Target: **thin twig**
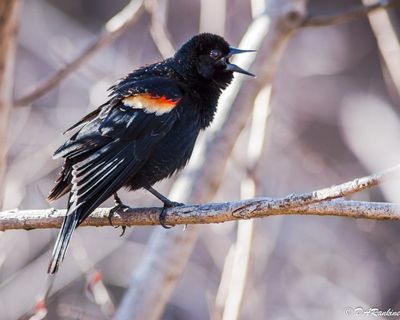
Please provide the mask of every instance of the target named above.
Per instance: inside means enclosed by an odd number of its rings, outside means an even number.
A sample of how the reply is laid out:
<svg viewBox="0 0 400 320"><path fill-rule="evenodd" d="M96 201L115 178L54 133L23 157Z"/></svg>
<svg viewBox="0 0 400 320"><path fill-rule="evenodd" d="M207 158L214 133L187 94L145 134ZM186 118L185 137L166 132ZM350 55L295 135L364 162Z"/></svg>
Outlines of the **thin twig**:
<svg viewBox="0 0 400 320"><path fill-rule="evenodd" d="M290 208L302 206L324 201L343 197L371 188L390 179L398 178L398 174L400 173L400 164L379 173L362 177L346 182L342 184L330 187L299 195L295 194L289 195L283 198L276 203L276 208L279 209Z"/></svg>
<svg viewBox="0 0 400 320"><path fill-rule="evenodd" d="M57 86L62 81L75 71L93 56L101 49L112 43L114 41L127 31L132 25L134 25L144 11L143 6L143 0L132 0L125 8L116 15L106 24L106 28L103 34L101 35L78 56L64 67L57 71L52 75L41 83L30 93L14 101L14 106L23 106L28 105Z"/></svg>
<svg viewBox="0 0 400 320"><path fill-rule="evenodd" d="M338 12L340 13L324 16L313 16L311 15L305 19L301 27L317 27L334 25L343 23L351 21L357 19L365 17L370 13L376 11L396 7L400 7L400 0L387 0L385 1L381 1L377 3L371 5L365 6L358 6L350 9L344 12Z"/></svg>

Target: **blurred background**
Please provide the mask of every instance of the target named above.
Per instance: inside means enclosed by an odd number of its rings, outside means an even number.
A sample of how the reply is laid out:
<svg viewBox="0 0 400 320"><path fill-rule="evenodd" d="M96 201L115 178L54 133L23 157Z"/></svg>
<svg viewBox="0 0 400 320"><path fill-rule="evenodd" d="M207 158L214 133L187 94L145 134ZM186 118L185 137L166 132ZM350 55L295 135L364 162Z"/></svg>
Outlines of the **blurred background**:
<svg viewBox="0 0 400 320"><path fill-rule="evenodd" d="M312 190L332 185L387 168L400 162L399 79L392 75L400 75L399 24L399 9L391 9L374 22L366 17L333 26L303 28L292 36L282 55L270 89L257 103L258 114L265 118L266 127L254 131L251 120L238 140L225 172L224 181L212 201L233 201L247 196L246 183L249 178L247 148L261 141L261 153L251 173L257 189L249 194L272 197ZM279 216L254 221L246 283L238 319L346 319L345 307L358 307L400 310L400 254L400 228L397 222L379 222L344 218L305 216ZM169 0L159 1L158 20L169 41L163 49L156 45L150 31L152 16L146 11L119 39L104 48L57 87L27 106L13 108L10 121L8 161L3 209L44 209L50 206L45 199L62 163L51 159L52 152L64 141L62 132L91 110L105 101L109 87L133 69L162 59L170 50L169 43L175 49L200 30L221 34L236 47L256 14L263 10L264 2L253 0L196 1ZM130 227L122 238L118 229L105 228L79 228L59 274L49 307L48 319L109 319L119 304L133 271L141 262L150 234L156 227ZM126 6L128 1L85 0L25 0L21 9L15 72L14 97L21 97L30 92L44 79L73 59L97 38L106 22ZM224 309L220 299L227 295L221 276L229 267L237 235L237 222L201 226L201 233L191 257L163 314L162 319L220 319ZM0 234L0 319L18 319L30 311L45 288L47 263L58 230L33 230L29 231L8 231ZM306 12L314 15L335 14L363 4L359 0L309 0ZM353 198L368 201L399 201L398 189L386 185L359 194ZM123 193L119 196L132 207L160 206L159 201L146 192ZM167 193L174 182L174 178L156 185L161 192ZM64 197L51 206L64 209L67 201ZM100 284L94 280L101 274ZM103 205L112 207L112 200Z"/></svg>

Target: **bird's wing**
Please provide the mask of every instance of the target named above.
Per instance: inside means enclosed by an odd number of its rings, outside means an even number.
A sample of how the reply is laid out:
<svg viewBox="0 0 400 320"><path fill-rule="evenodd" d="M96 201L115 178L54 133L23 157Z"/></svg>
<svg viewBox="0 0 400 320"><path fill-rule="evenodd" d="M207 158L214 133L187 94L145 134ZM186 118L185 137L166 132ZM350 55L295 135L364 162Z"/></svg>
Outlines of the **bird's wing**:
<svg viewBox="0 0 400 320"><path fill-rule="evenodd" d="M120 188L127 178L139 170L151 153L154 146L161 140L174 124L178 116L176 108L183 96L182 92L172 80L159 78L137 81L136 85L119 89L107 105L103 105L96 113L92 112L81 121L78 126L79 130L63 145L54 154L55 159L61 157L66 159L64 168L53 190L48 198L53 201L67 192L71 188L69 204L69 213L83 204L86 209L82 217L79 217L80 222L97 206Z"/></svg>
<svg viewBox="0 0 400 320"><path fill-rule="evenodd" d="M123 79L117 84L108 89L112 92L109 95L111 99L88 114L75 124L64 132L64 134L83 127L87 123L97 118L101 114L106 113L113 101L132 97L138 95L142 95L146 96L146 94L153 98L153 102L160 102L159 108L163 108L163 98L165 103L169 101L175 105L182 97L182 88L178 87L177 83L175 80L159 77L153 77L149 79L138 79L132 76L133 80ZM156 97L160 99L159 101L155 101Z"/></svg>
<svg viewBox="0 0 400 320"><path fill-rule="evenodd" d="M60 231L54 247L48 271L50 274L56 273L64 257L74 229L98 206L114 193L131 177L139 170L151 154L154 147L170 130L178 117L177 107L183 95L172 81L159 79L152 79L147 83L143 81L135 87L117 93L109 102L87 116L76 126L77 132L63 145L54 154L54 158L65 157L65 165L57 184L49 195L49 200L56 199L70 190L67 214Z"/></svg>

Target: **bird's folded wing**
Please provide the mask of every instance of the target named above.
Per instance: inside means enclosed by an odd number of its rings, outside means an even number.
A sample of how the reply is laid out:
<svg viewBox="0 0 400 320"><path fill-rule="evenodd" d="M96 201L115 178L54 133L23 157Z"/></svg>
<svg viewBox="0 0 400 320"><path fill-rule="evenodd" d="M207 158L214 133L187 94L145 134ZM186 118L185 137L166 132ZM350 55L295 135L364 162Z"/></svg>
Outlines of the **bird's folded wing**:
<svg viewBox="0 0 400 320"><path fill-rule="evenodd" d="M172 111L177 105L182 98L183 94L182 90L179 86L177 81L166 78L158 77L152 77L148 79L136 79L134 76L120 81L117 85L113 86L109 89L111 91L110 95L111 99L87 115L81 120L65 131L67 133L83 126L100 116L100 117L107 113L122 101L127 106L134 108L142 109L147 112L159 115Z"/></svg>
<svg viewBox="0 0 400 320"><path fill-rule="evenodd" d="M84 206L85 210L79 210L85 213L79 217L79 224L94 209L119 189L131 177L139 170L151 155L154 147L169 131L177 119L177 114L173 112L160 116L149 114L142 110L133 109L122 104L116 108L113 108L106 117L99 122L97 130L88 132L75 141L76 150L72 145L66 148L67 152L64 156L69 157L79 157L79 161L75 162L72 168L71 192L69 202L69 212L74 212L79 206ZM92 144L88 141L96 141ZM83 147L84 151L80 152Z"/></svg>
<svg viewBox="0 0 400 320"><path fill-rule="evenodd" d="M99 205L114 193L131 177L137 172L151 155L154 147L170 130L178 117L176 107L182 96L178 96L176 91L174 95L166 95L168 90L164 88L164 92L156 90L154 85L151 94L148 86L145 93L139 93L139 89L130 95L120 95L113 98L108 105L103 105L97 113L93 113L79 124L77 132L54 153L55 158L65 158L67 164L59 179L59 183L53 190L49 197L50 200L56 199L70 189L69 208L68 213L77 212L77 208L82 207L78 218L80 223ZM165 112L159 112L160 108Z"/></svg>

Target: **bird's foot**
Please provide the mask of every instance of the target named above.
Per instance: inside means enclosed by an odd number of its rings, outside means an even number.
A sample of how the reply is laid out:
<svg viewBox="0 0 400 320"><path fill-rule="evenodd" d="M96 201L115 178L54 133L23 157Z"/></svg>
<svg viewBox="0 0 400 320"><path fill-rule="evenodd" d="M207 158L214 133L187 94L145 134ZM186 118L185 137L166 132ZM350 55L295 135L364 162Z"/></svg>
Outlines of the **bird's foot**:
<svg viewBox="0 0 400 320"><path fill-rule="evenodd" d="M115 204L113 208L111 208L109 213L108 218L110 225L114 227L114 228L118 228L118 226L114 226L112 222L112 218L116 215L120 216L116 213L121 211L124 212L132 208L122 203L121 199L120 199L116 193L114 196ZM126 226L121 226L122 230L120 236L121 238L124 234L126 230Z"/></svg>
<svg viewBox="0 0 400 320"><path fill-rule="evenodd" d="M166 225L165 221L166 217L166 212L168 208L170 208L178 206L183 206L184 204L176 202L170 200L166 197L150 186L147 186L146 189L160 200L163 202L164 206L161 212L159 217L159 221L160 225L167 229L171 228L171 226Z"/></svg>
<svg viewBox="0 0 400 320"><path fill-rule="evenodd" d="M169 229L173 226L169 226L165 223L167 210L169 208L180 206L184 206L185 204L177 202L172 201L168 199L167 200L162 202L164 202L164 205L159 217L159 221L160 225L166 229Z"/></svg>

